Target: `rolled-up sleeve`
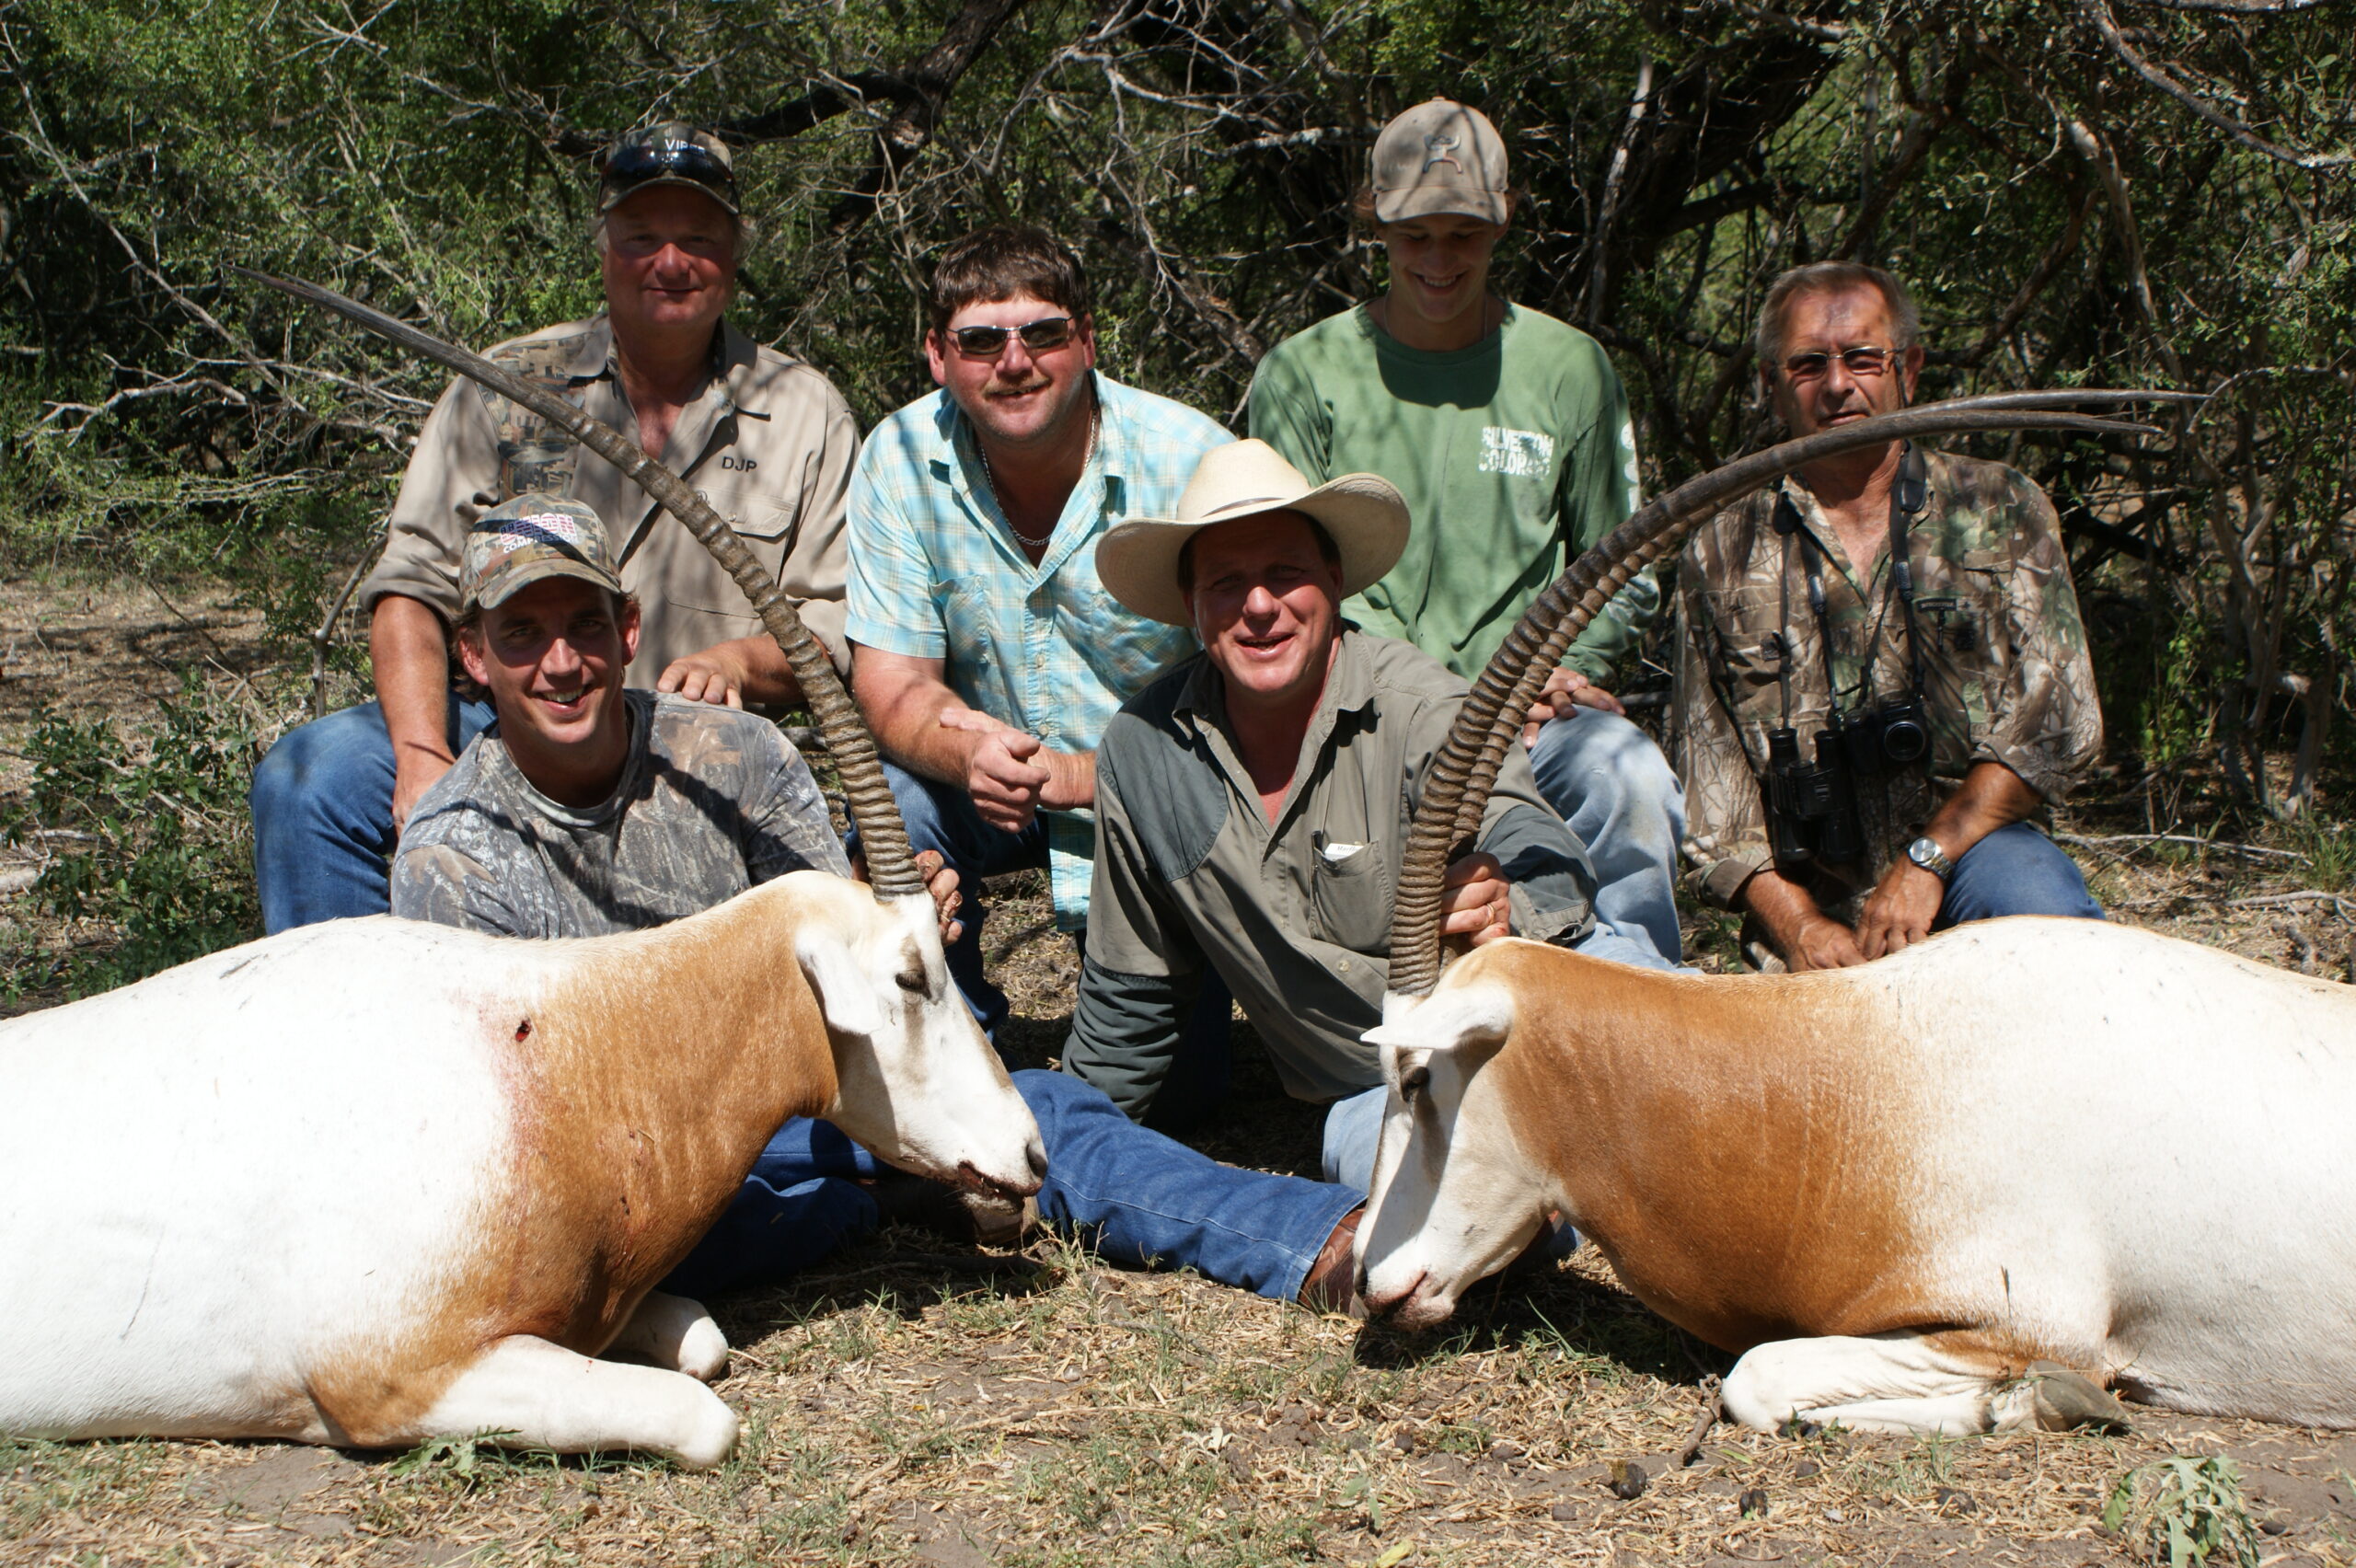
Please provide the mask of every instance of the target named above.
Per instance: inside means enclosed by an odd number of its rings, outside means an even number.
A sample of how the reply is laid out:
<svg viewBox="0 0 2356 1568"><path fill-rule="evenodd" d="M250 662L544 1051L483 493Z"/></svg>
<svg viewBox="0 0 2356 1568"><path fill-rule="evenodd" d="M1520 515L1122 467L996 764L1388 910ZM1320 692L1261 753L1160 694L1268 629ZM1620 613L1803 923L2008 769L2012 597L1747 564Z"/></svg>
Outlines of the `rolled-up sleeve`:
<svg viewBox="0 0 2356 1568"><path fill-rule="evenodd" d="M1100 752L1096 794L1097 847L1089 909L1089 928L1072 1030L1065 1045L1063 1066L1103 1092L1134 1119L1148 1112L1167 1077L1185 1020L1200 987L1201 957L1180 912L1161 893L1106 762L1109 752Z"/></svg>
<svg viewBox="0 0 2356 1568"><path fill-rule="evenodd" d="M1975 735L1971 761L1998 761L2017 775L2050 804L2059 804L2102 748L2102 717L2084 625L2054 511L2043 492L2025 479L2016 480L2009 563L2001 576L2000 605L1990 609L2004 618L2012 656L2002 667L1985 730Z"/></svg>
<svg viewBox="0 0 2356 1568"><path fill-rule="evenodd" d="M1674 736L1672 744L1686 799L1688 832L1683 848L1699 891L1714 904L1730 908L1746 882L1773 861L1760 787L1705 648L1719 634L1706 596L1707 572L1698 541L1687 550L1680 567L1678 653L1673 689Z"/></svg>

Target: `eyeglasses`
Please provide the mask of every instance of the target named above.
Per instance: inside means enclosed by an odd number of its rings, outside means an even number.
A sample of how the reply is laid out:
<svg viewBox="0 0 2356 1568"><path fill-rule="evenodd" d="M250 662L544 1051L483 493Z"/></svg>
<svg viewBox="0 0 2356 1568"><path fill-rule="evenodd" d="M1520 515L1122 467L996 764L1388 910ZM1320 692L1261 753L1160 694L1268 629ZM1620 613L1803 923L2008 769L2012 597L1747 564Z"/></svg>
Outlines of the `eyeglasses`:
<svg viewBox="0 0 2356 1568"><path fill-rule="evenodd" d="M650 180L660 179L684 179L710 190L733 209L737 189L732 168L710 149L694 141L664 139L629 142L612 150L601 170L602 181L609 190L626 191Z"/></svg>
<svg viewBox="0 0 2356 1568"><path fill-rule="evenodd" d="M1854 346L1842 350L1837 356L1821 351L1793 355L1785 360L1784 367L1789 379L1796 383L1816 379L1826 374L1832 360L1837 357L1850 375L1861 377L1879 376L1888 371L1900 352L1892 347Z"/></svg>
<svg viewBox="0 0 2356 1568"><path fill-rule="evenodd" d="M1034 353L1050 352L1065 345L1071 336L1073 325L1071 317L1060 316L1042 318L1012 328L996 325L976 325L949 329L949 335L961 353L977 359L995 359L1003 352L1011 337L1019 336L1026 350Z"/></svg>

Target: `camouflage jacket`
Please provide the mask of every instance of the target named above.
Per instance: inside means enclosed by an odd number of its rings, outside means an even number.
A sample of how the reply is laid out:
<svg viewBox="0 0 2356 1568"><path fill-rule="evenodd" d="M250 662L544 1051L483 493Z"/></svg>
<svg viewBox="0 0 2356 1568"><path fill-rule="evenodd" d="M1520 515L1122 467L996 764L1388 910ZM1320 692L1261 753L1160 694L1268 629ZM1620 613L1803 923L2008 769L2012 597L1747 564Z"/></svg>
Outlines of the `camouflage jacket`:
<svg viewBox="0 0 2356 1568"><path fill-rule="evenodd" d="M2032 482L2005 466L1927 452L1928 503L1908 534L1932 748L1927 767L1920 763L1854 780L1865 853L1862 864L1784 867L1830 911L1847 917L1973 765L1991 760L2007 767L2052 804L2101 749L2101 716L2080 613L2052 505ZM1703 894L1728 905L1751 874L1773 861L1762 795L1769 731L1784 722L1776 634L1788 640L1792 723L1808 762L1834 697L1851 713L1905 692L1911 683L1906 618L1889 578L1887 548L1877 552L1862 579L1807 487L1794 475L1717 515L1690 540L1679 571L1680 645L1672 744L1688 796L1689 831L1684 849ZM1810 605L1801 536L1778 536L1773 524L1779 495L1792 498L1804 532L1816 540L1832 649L1828 678L1822 629Z"/></svg>
<svg viewBox="0 0 2356 1568"><path fill-rule="evenodd" d="M627 692L632 740L621 779L610 798L592 807L569 808L539 793L518 769L495 728L479 736L420 801L402 836L390 870L393 914L506 936L547 939L594 936L641 928L699 912L768 880L804 868L848 875L849 867L809 767L773 724L756 715L634 689Z"/></svg>

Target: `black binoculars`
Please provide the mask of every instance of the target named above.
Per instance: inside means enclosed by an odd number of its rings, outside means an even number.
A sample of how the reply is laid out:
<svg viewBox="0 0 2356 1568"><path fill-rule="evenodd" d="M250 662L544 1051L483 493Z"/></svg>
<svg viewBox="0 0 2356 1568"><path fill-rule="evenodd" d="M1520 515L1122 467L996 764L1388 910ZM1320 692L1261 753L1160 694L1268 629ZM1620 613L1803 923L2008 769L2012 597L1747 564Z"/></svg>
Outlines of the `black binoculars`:
<svg viewBox="0 0 2356 1568"><path fill-rule="evenodd" d="M1842 730L1828 726L1816 734L1817 761L1802 760L1796 731L1787 726L1768 731L1769 821L1773 856L1779 864L1793 864L1818 859L1842 862L1859 860L1863 851L1862 834Z"/></svg>

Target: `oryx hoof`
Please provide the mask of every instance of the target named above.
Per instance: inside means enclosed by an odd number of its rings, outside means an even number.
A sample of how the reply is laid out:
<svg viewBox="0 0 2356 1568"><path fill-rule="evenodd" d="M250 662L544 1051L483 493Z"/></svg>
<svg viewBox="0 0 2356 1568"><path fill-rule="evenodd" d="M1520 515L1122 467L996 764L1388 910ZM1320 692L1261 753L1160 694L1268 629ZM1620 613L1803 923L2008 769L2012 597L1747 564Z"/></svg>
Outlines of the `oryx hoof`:
<svg viewBox="0 0 2356 1568"><path fill-rule="evenodd" d="M2033 1362L2027 1376L2038 1426L2046 1431L2092 1430L2122 1435L2132 1430L2131 1418L2123 1404L2088 1378L2051 1361Z"/></svg>

